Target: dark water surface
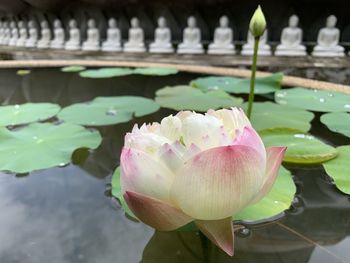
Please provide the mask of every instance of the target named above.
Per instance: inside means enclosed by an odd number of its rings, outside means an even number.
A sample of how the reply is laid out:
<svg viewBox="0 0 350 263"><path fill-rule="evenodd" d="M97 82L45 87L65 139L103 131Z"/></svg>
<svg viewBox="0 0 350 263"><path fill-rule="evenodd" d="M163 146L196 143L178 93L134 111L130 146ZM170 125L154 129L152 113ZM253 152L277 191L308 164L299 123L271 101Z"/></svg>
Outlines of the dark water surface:
<svg viewBox="0 0 350 263"><path fill-rule="evenodd" d="M125 217L117 202L110 197L110 188L111 176L118 163L124 135L136 123L156 121L172 112L164 109L154 114L125 124L99 128L104 138L102 145L95 151L86 156L84 152L77 152L74 159L75 163L64 167L33 172L27 175L0 174L0 263L137 263L160 263L203 262L199 237L194 233L189 232L159 233L141 223L133 222ZM327 263L350 262L350 198L337 190L320 166L303 168L288 167L293 173L298 190L294 205L281 220L271 224L255 226L250 229L245 229L236 234L235 243L235 256L230 258L216 248L211 247L212 262L234 262L291 263L300 262ZM102 80L82 79L76 74L62 73L55 69L34 69L31 74L23 77L17 76L15 70L0 70L0 99L3 104L12 104L28 102L53 102L64 106L92 99L98 96L127 95L135 95L153 98L155 90L167 85L185 84L197 75L181 74L177 76L159 77L132 76ZM350 144L350 140L332 133L319 123L317 115L311 132L334 145ZM43 156L36 156L33 158L46 158Z"/></svg>

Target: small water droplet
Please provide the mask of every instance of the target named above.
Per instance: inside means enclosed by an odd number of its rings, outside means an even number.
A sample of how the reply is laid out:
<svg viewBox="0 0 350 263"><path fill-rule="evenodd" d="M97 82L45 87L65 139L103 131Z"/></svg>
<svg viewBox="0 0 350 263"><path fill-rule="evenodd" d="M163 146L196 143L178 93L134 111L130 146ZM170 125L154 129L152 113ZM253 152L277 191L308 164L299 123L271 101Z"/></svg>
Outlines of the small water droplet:
<svg viewBox="0 0 350 263"><path fill-rule="evenodd" d="M283 100L278 100L279 105L280 104L284 104L283 105L287 104L287 101Z"/></svg>
<svg viewBox="0 0 350 263"><path fill-rule="evenodd" d="M326 101L325 98L321 98L318 100L322 103L324 103Z"/></svg>
<svg viewBox="0 0 350 263"><path fill-rule="evenodd" d="M280 92L279 94L278 92L276 96L280 98L284 98L286 96L286 92Z"/></svg>
<svg viewBox="0 0 350 263"><path fill-rule="evenodd" d="M247 237L251 234L251 230L249 228L245 227L240 229L239 229L237 233L239 236L245 238L243 237Z"/></svg>
<svg viewBox="0 0 350 263"><path fill-rule="evenodd" d="M66 163L61 163L60 162L59 167L63 167L66 166Z"/></svg>
<svg viewBox="0 0 350 263"><path fill-rule="evenodd" d="M210 90L217 90L220 88L217 86L211 86L207 89Z"/></svg>
<svg viewBox="0 0 350 263"><path fill-rule="evenodd" d="M106 115L111 116L115 116L117 114L117 110L116 110L112 108L110 109L106 112Z"/></svg>
<svg viewBox="0 0 350 263"><path fill-rule="evenodd" d="M20 108L20 105L17 104L14 106L16 109Z"/></svg>
<svg viewBox="0 0 350 263"><path fill-rule="evenodd" d="M35 140L37 140L39 138L36 136L31 137Z"/></svg>
<svg viewBox="0 0 350 263"><path fill-rule="evenodd" d="M350 104L347 104L345 105L344 106L345 109L350 109Z"/></svg>
<svg viewBox="0 0 350 263"><path fill-rule="evenodd" d="M334 97L334 94L330 93L328 93L329 98L330 97Z"/></svg>
<svg viewBox="0 0 350 263"><path fill-rule="evenodd" d="M313 89L313 90L316 94L318 91L317 89Z"/></svg>
<svg viewBox="0 0 350 263"><path fill-rule="evenodd" d="M230 84L229 81L225 81L225 85L229 85Z"/></svg>
<svg viewBox="0 0 350 263"><path fill-rule="evenodd" d="M274 201L274 204L278 204L279 202L278 201Z"/></svg>

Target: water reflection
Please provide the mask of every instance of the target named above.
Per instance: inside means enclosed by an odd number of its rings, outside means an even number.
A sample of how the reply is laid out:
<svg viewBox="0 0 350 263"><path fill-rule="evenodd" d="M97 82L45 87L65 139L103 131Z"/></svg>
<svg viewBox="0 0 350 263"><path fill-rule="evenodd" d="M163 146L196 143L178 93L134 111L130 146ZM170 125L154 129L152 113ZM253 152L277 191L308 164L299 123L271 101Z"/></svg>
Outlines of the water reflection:
<svg viewBox="0 0 350 263"><path fill-rule="evenodd" d="M202 262L202 253L199 239L195 232L168 233L156 232L142 224L131 221L125 217L123 211L115 205L107 194L113 171L118 165L124 134L131 129L135 122L150 122L158 119L172 111L162 110L154 114L125 124L99 128L104 139L102 145L95 151L80 150L74 153L72 165L36 172L23 176L0 174L0 263L37 263L41 262L60 263L136 263L159 263ZM339 192L325 174L321 167L309 167L302 169L290 166L298 186L297 202L284 218L276 223L252 228L249 235L236 234L236 246L235 257L231 258L214 247L211 248L212 262L255 262L270 263L277 262L290 263L301 262L324 263L349 261L350 233L350 204L349 197ZM196 77L190 74L168 77L153 78L134 76L102 80L82 79L75 74L62 73L55 69L37 69L28 75L20 77L14 71L6 70L0 71L0 97L3 102L14 104L29 101L45 101L56 102L63 106L92 99L97 96L108 95L141 95L153 98L155 90L166 85L183 84ZM349 139L331 134L316 120L312 132L335 145L350 143Z"/></svg>

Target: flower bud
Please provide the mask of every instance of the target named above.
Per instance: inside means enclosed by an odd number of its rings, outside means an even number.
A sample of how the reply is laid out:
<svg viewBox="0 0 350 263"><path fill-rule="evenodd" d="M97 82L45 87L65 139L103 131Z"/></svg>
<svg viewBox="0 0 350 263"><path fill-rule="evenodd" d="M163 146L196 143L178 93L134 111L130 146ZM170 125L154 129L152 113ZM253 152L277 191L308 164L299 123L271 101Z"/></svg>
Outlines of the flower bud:
<svg viewBox="0 0 350 263"><path fill-rule="evenodd" d="M250 22L249 29L252 34L254 37L258 37L262 36L266 28L266 20L261 8L260 5L259 5L252 17Z"/></svg>

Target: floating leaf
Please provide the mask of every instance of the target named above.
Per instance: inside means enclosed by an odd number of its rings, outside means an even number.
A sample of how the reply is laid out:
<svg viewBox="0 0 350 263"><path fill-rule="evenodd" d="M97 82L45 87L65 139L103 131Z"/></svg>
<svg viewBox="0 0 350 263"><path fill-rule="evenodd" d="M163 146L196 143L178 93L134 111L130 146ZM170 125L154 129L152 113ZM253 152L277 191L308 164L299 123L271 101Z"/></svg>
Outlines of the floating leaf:
<svg viewBox="0 0 350 263"><path fill-rule="evenodd" d="M277 103L285 105L293 106L298 108L321 112L337 112L350 111L350 95L345 94L337 92L333 92L320 90L315 90L298 87L294 88L280 90L275 93L275 99Z"/></svg>
<svg viewBox="0 0 350 263"><path fill-rule="evenodd" d="M144 68L137 68L133 70L134 74L148 75L159 76L163 76L177 74L178 72L178 70L173 68L169 68L151 67L146 67Z"/></svg>
<svg viewBox="0 0 350 263"><path fill-rule="evenodd" d="M348 137L350 137L350 114L343 112L337 112L335 113L330 113L322 115L320 119L322 123L326 125L331 131L335 132L340 133Z"/></svg>
<svg viewBox="0 0 350 263"><path fill-rule="evenodd" d="M345 145L347 146L341 146L337 148L339 152L339 153L338 157L334 159L323 164L324 167L328 175L332 177L334 180L337 187L343 192L347 194L350 194L350 145Z"/></svg>
<svg viewBox="0 0 350 263"><path fill-rule="evenodd" d="M0 126L18 125L25 124L33 122L42 121L50 118L56 115L60 110L60 106L55 104L47 103L28 103L20 105L0 106Z"/></svg>
<svg viewBox="0 0 350 263"><path fill-rule="evenodd" d="M80 126L64 123L59 125L55 125L50 123L34 123L20 129L11 131L5 128L0 128L0 171L10 171L18 173L25 173L36 170L49 168L60 165L64 165L70 162L73 151L79 148L90 148L95 149L100 145L102 138L98 132L92 132Z"/></svg>
<svg viewBox="0 0 350 263"><path fill-rule="evenodd" d="M217 90L222 90L231 93L237 94L242 93L249 94L250 90L250 79L245 79L230 77L206 77L204 78L199 78L192 81L191 85L204 91ZM283 73L277 73L269 76L265 77L256 78L255 94L262 94L274 92L280 88L283 77Z"/></svg>
<svg viewBox="0 0 350 263"><path fill-rule="evenodd" d="M288 148L285 154L284 161L289 163L304 164L316 164L324 162L334 158L337 156L337 150L333 147L324 143L313 136L302 132L297 130L289 129L270 129L259 132L266 147L275 146L284 146L288 147Z"/></svg>
<svg viewBox="0 0 350 263"><path fill-rule="evenodd" d="M314 114L305 110L277 104L270 102L264 102L260 103L255 101L251 118L251 122L256 130L260 130L272 128L291 128L307 132L311 127L310 121L314 118ZM243 106L243 108L247 108L246 102Z"/></svg>
<svg viewBox="0 0 350 263"><path fill-rule="evenodd" d="M146 98L133 96L121 96L119 97L98 97L88 103L82 103L74 104L65 108L58 114L58 118L66 122L83 125L92 126L99 126L110 125L128 122L132 119L133 115L140 117L157 111L160 107L157 103L152 100Z"/></svg>
<svg viewBox="0 0 350 263"><path fill-rule="evenodd" d="M76 65L78 66L69 66L61 68L61 71L64 72L70 72L75 73L73 72L78 72L82 71L86 69L86 67L82 66L80 66Z"/></svg>
<svg viewBox="0 0 350 263"><path fill-rule="evenodd" d="M138 220L137 218L129 208L125 201L121 191L120 178L120 167L117 167L112 177L112 195L118 199L123 209L127 215L137 220Z"/></svg>
<svg viewBox="0 0 350 263"><path fill-rule="evenodd" d="M240 221L249 222L265 220L272 219L286 210L290 207L293 201L296 191L296 187L294 183L290 172L282 166L281 166L279 174L273 187L271 191L262 199L257 203L253 205L249 206L244 209L238 214L234 216L234 219Z"/></svg>
<svg viewBox="0 0 350 263"><path fill-rule="evenodd" d="M126 76L132 74L133 74L133 70L128 68L102 68L100 69L94 69L82 71L78 74L82 77L85 78L109 78L122 76Z"/></svg>
<svg viewBox="0 0 350 263"><path fill-rule="evenodd" d="M24 76L30 74L31 72L31 70L23 69L19 70L17 70L16 74L20 76Z"/></svg>
<svg viewBox="0 0 350 263"><path fill-rule="evenodd" d="M231 96L225 92L220 90L214 91L204 92L198 89L194 88L190 86L176 86L174 87L166 87L161 89L156 92L156 100L162 107L167 108L178 110L191 110L200 111L204 112L210 109L215 109L236 106L240 105L243 101L242 99Z"/></svg>

